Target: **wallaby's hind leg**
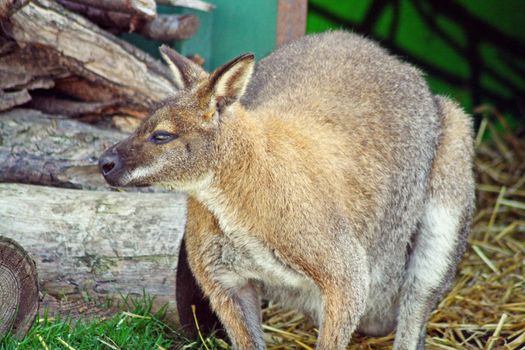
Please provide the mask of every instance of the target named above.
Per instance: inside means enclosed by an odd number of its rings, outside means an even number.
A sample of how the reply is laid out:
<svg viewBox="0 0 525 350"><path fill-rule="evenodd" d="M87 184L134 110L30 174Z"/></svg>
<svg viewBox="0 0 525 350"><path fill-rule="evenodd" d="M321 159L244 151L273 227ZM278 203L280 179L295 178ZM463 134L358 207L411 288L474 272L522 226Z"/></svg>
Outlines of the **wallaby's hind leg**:
<svg viewBox="0 0 525 350"><path fill-rule="evenodd" d="M398 322L394 346L394 350L424 350L426 331L426 324L431 312L437 303L448 290L454 278L456 269L457 252L464 250L458 245L463 245L463 232L469 225L464 223L465 213L460 210L449 207L436 201L431 201L428 205L421 227L412 248L412 252L402 290L399 309Z"/></svg>
<svg viewBox="0 0 525 350"><path fill-rule="evenodd" d="M345 349L350 341L352 335L358 324L358 321L364 311L366 294L367 290L364 280L357 279L349 280L349 283L338 286L332 286L322 291L323 296L322 299L323 309L321 315L320 332L316 349L319 350L328 350Z"/></svg>
<svg viewBox="0 0 525 350"><path fill-rule="evenodd" d="M185 237L187 256L187 261L196 280L204 293L209 299L211 307L225 328L232 343L234 349L245 350L264 350L265 346L261 324L261 312L258 291L253 284L241 278L226 267L223 262L223 256L225 245L224 235L217 225L216 221L206 208L190 196L188 202L188 219L185 232Z"/></svg>
<svg viewBox="0 0 525 350"><path fill-rule="evenodd" d="M467 239L474 204L474 182L472 168L473 149L472 144L472 130L470 118L466 116L459 106L446 98L437 96L435 100L442 114L442 132L430 175L430 183L427 202L420 225L412 246L410 258L401 292L397 328L394 346L394 350L424 350L427 319L435 305L448 290L455 276L457 263L463 254Z"/></svg>

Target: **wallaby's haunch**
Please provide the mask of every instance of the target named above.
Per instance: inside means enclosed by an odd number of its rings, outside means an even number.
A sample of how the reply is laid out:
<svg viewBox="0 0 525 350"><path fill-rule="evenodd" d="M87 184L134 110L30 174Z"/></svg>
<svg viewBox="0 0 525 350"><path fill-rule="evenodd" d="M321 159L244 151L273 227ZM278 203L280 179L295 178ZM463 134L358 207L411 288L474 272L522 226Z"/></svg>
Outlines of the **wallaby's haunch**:
<svg viewBox="0 0 525 350"><path fill-rule="evenodd" d="M190 268L228 333L236 349L264 349L259 300L264 297L304 311L320 325L317 349L344 349L355 330L372 335L383 335L396 329L394 349L423 349L428 315L450 286L464 248L473 210L472 123L458 105L447 98L432 95L418 70L390 55L373 42L346 31L307 36L274 52L254 66L254 56L246 53L209 74L185 58L166 48L162 49L182 90L164 103L129 138L108 149L100 158L100 168L109 183L116 186L162 185L189 193L186 245Z"/></svg>

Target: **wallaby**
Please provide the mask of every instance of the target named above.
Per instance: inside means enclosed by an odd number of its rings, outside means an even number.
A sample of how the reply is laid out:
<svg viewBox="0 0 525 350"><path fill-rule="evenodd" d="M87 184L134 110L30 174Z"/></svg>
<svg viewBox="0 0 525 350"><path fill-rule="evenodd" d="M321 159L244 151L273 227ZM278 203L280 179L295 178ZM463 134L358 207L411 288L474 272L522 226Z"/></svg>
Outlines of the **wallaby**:
<svg viewBox="0 0 525 350"><path fill-rule="evenodd" d="M419 70L391 55L370 40L349 32L335 31L305 37L280 48L255 65L253 54L244 54L209 74L186 58L165 47L161 49L181 90L176 95L162 103L129 138L107 149L98 162L107 183L116 186L141 186L155 184L189 193L185 240L191 270L227 331L235 349L265 349L261 325L260 298L271 299L304 312L320 325L317 349L345 349L355 330L370 335L384 335L396 329L394 349L425 349L426 323L435 305L449 289L465 247L474 205L472 126L469 117L449 98L432 95Z"/></svg>

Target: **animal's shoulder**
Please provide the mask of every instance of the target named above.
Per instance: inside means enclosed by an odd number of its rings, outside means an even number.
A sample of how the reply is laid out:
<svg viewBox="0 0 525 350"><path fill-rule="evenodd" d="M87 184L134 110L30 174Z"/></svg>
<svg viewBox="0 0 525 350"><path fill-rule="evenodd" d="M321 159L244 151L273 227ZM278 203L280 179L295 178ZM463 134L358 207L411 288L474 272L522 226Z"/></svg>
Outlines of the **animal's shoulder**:
<svg viewBox="0 0 525 350"><path fill-rule="evenodd" d="M306 36L276 50L258 62L253 76L241 101L247 109L253 109L280 106L303 105L311 100L344 103L347 107L362 104L367 101L371 108L384 107L392 109L401 103L407 104L407 109L412 109L413 105L420 104L420 96L425 93L427 101L431 101L426 83L417 69L393 56L375 42L359 35L344 31L335 31Z"/></svg>

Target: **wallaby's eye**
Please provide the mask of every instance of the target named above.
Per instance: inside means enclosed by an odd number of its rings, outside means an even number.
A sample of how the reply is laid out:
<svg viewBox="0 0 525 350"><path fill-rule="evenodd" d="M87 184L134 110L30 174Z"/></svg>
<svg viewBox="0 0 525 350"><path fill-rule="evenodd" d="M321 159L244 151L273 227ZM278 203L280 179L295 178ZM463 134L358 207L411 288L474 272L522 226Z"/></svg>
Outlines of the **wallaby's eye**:
<svg viewBox="0 0 525 350"><path fill-rule="evenodd" d="M154 131L149 138L149 141L154 143L157 144L164 144L174 140L178 137L178 135L170 133L166 131Z"/></svg>

